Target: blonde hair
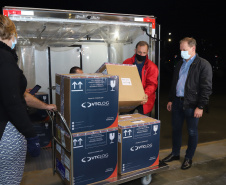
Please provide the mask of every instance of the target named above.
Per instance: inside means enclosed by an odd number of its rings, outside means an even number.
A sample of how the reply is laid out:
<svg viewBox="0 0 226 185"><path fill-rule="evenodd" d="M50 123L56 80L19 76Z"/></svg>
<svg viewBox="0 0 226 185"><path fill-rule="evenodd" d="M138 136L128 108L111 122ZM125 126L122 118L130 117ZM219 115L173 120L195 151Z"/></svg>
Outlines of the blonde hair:
<svg viewBox="0 0 226 185"><path fill-rule="evenodd" d="M9 17L2 15L0 15L0 38L3 40L9 39L10 40L13 36L17 37L17 34L15 24L14 25L13 21L10 20Z"/></svg>

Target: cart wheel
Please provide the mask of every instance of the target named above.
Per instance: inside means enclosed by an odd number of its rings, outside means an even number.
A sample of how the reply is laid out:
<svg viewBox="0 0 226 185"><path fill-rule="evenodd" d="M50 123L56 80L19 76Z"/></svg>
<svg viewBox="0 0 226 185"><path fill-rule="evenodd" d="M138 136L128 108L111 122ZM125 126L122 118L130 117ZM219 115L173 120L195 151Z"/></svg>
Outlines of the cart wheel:
<svg viewBox="0 0 226 185"><path fill-rule="evenodd" d="M141 180L142 185L147 185L151 183L152 179L152 175L150 173L149 175L142 177Z"/></svg>

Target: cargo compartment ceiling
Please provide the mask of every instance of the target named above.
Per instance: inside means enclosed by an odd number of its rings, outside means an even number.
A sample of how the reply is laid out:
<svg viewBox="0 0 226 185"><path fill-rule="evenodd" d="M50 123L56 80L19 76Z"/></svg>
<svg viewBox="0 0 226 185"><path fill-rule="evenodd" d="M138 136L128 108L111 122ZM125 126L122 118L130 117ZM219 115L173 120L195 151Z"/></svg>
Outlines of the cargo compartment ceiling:
<svg viewBox="0 0 226 185"><path fill-rule="evenodd" d="M136 37L140 35L145 34L141 28L142 24L138 25L128 24L122 24L124 23L118 24L102 23L100 22L96 23L88 22L84 23L82 22L74 23L62 22L30 21L18 21L14 20L17 29L18 35L18 44L23 45L38 45L42 47L54 46L58 46L62 47L67 46L78 44L78 42L105 42L109 44L114 43L122 43L124 44L133 42ZM148 26L145 23L144 26Z"/></svg>

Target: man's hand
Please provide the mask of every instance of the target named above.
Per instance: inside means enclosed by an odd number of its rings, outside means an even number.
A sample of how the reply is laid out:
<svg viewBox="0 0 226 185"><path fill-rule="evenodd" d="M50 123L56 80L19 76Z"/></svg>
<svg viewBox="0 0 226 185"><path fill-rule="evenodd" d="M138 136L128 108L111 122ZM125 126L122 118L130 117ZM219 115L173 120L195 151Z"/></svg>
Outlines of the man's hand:
<svg viewBox="0 0 226 185"><path fill-rule="evenodd" d="M203 114L203 109L200 109L197 107L194 112L194 117L197 118L201 118Z"/></svg>
<svg viewBox="0 0 226 185"><path fill-rule="evenodd" d="M148 99L148 95L146 93L145 95L142 102L141 103L142 106L144 104L147 103Z"/></svg>
<svg viewBox="0 0 226 185"><path fill-rule="evenodd" d="M172 110L172 102L168 102L167 106L167 110L170 111Z"/></svg>

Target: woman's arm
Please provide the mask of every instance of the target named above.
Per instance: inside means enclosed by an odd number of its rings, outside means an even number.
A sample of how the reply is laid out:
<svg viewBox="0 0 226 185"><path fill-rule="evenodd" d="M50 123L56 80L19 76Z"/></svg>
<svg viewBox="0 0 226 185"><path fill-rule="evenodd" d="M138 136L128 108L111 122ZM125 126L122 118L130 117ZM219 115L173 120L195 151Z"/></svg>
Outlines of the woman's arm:
<svg viewBox="0 0 226 185"><path fill-rule="evenodd" d="M56 105L54 104L47 104L43 102L34 96L29 93L25 91L24 96L26 103L29 107L40 109L43 109L51 111L56 111L57 109Z"/></svg>

